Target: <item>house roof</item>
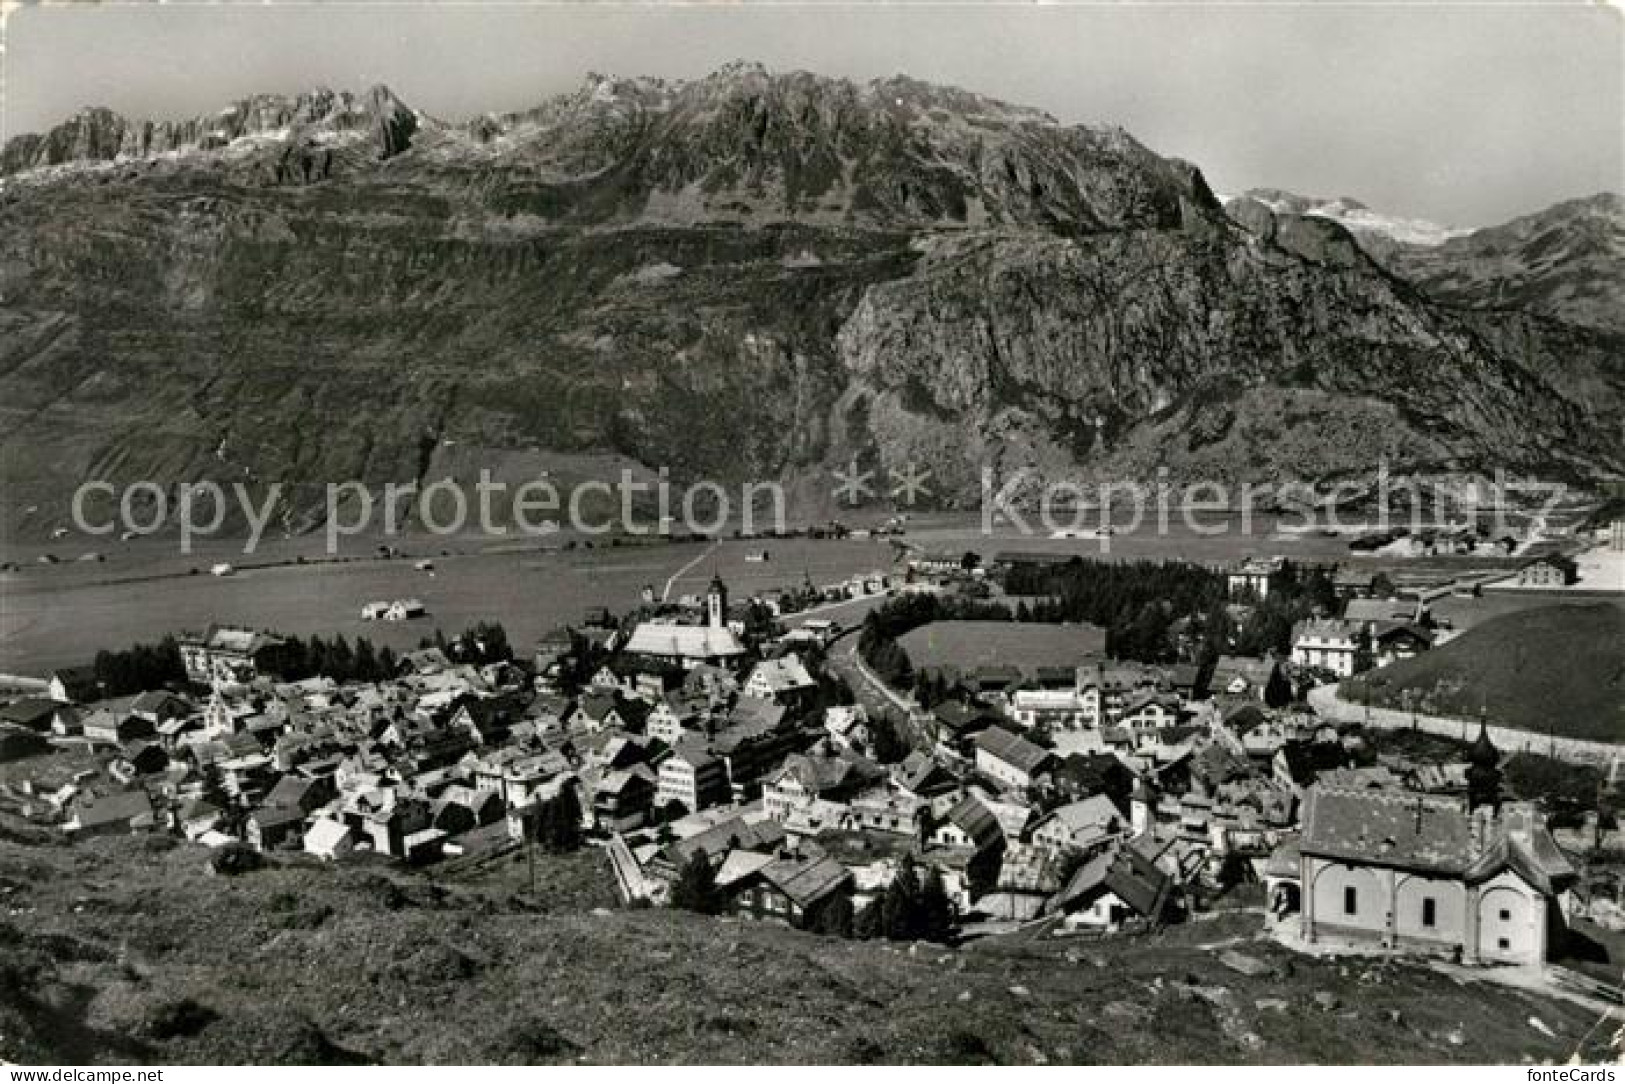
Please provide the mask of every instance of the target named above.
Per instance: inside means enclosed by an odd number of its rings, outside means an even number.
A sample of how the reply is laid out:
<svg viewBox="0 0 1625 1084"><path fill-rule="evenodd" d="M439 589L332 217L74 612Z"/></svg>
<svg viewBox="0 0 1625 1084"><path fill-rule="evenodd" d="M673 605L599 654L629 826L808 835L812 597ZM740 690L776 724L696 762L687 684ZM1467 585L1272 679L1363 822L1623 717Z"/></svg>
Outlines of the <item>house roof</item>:
<svg viewBox="0 0 1625 1084"><path fill-rule="evenodd" d="M781 767L770 776L774 783L789 778L795 778L810 794L819 795L857 785L862 781L862 775L856 763L840 758L794 754L785 759Z"/></svg>
<svg viewBox="0 0 1625 1084"><path fill-rule="evenodd" d="M304 844L308 850L330 850L338 845L351 835L351 831L343 822L325 817L314 821L304 835Z"/></svg>
<svg viewBox="0 0 1625 1084"><path fill-rule="evenodd" d="M1105 832L1123 821L1121 813L1110 799L1103 795L1095 795L1088 798L1057 807L1044 819L1043 824L1054 822L1060 824L1070 834L1089 832Z"/></svg>
<svg viewBox="0 0 1625 1084"><path fill-rule="evenodd" d="M290 774L281 777L265 798L263 804L269 806L299 806L314 785L314 780Z"/></svg>
<svg viewBox="0 0 1625 1084"><path fill-rule="evenodd" d="M239 626L211 625L202 636L183 639L183 643L200 644L210 650L247 655L252 655L265 648L280 645L283 641L276 636Z"/></svg>
<svg viewBox="0 0 1625 1084"><path fill-rule="evenodd" d="M747 684L764 687L772 694L784 693L812 687L816 684L798 656L793 653L779 658L762 660L750 673Z"/></svg>
<svg viewBox="0 0 1625 1084"><path fill-rule="evenodd" d="M762 868L761 877L783 892L804 909L815 905L851 882L852 874L839 862L826 856L801 858L781 858Z"/></svg>
<svg viewBox="0 0 1625 1084"><path fill-rule="evenodd" d="M1243 678L1251 684L1263 686L1267 682L1276 665L1274 660L1257 657L1222 655L1215 661L1212 683L1217 683L1221 677L1231 680L1237 677Z"/></svg>
<svg viewBox="0 0 1625 1084"><path fill-rule="evenodd" d="M1318 778L1319 773L1343 767L1349 758L1341 744L1334 742L1320 742L1309 740L1294 740L1283 743L1276 754L1285 765L1294 783L1300 786L1308 786Z"/></svg>
<svg viewBox="0 0 1625 1084"><path fill-rule="evenodd" d="M741 849L734 849L728 853L715 875L715 881L718 887L730 887L776 861L773 854Z"/></svg>
<svg viewBox="0 0 1625 1084"><path fill-rule="evenodd" d="M729 628L695 625L657 624L650 621L637 625L624 649L629 653L697 659L739 656L745 652L735 634Z"/></svg>
<svg viewBox="0 0 1625 1084"><path fill-rule="evenodd" d="M755 728L764 731L777 728L784 720L787 710L784 706L772 701L753 696L741 696L735 704L728 718L730 728L735 727Z"/></svg>
<svg viewBox="0 0 1625 1084"><path fill-rule="evenodd" d="M1300 846L1305 855L1432 872L1462 872L1473 857L1471 830L1465 807L1460 801L1415 793L1385 790L1359 790L1313 787L1307 792L1302 819L1303 829Z"/></svg>
<svg viewBox="0 0 1625 1084"><path fill-rule="evenodd" d="M1510 868L1540 892L1551 893L1568 886L1576 872L1557 846L1533 806L1511 803L1496 814L1485 808L1470 812L1461 799L1387 790L1323 790L1314 787L1306 798L1300 847L1304 855L1411 870L1457 875L1476 884Z"/></svg>
<svg viewBox="0 0 1625 1084"><path fill-rule="evenodd" d="M1351 599L1345 604L1344 620L1365 622L1396 620L1409 620L1416 617L1420 604L1417 600L1387 599Z"/></svg>
<svg viewBox="0 0 1625 1084"><path fill-rule="evenodd" d="M0 721L10 722L35 729L46 728L57 712L68 706L47 698L25 697L0 707Z"/></svg>
<svg viewBox="0 0 1625 1084"><path fill-rule="evenodd" d="M738 815L722 821L688 838L674 842L667 847L668 855L679 868L698 852L714 857L736 847L750 850L771 851L786 837L782 827L772 821L750 822Z"/></svg>
<svg viewBox="0 0 1625 1084"><path fill-rule="evenodd" d="M87 828L133 820L142 816L150 816L152 812L151 801L146 791L140 789L114 793L92 798L79 807L76 817L79 828Z"/></svg>
<svg viewBox="0 0 1625 1084"><path fill-rule="evenodd" d="M1050 752L1011 732L998 727L991 727L978 733L973 739L978 749L1022 771L1030 773L1037 771L1050 759Z"/></svg>
<svg viewBox="0 0 1625 1084"><path fill-rule="evenodd" d="M1003 829L993 811L978 797L971 795L964 798L948 811L947 820L966 834L980 847L989 844L1003 837Z"/></svg>
<svg viewBox="0 0 1625 1084"><path fill-rule="evenodd" d="M1172 891L1173 881L1161 868L1134 848L1122 848L1106 873L1105 886L1143 917L1155 920L1159 916Z"/></svg>
<svg viewBox="0 0 1625 1084"><path fill-rule="evenodd" d="M1353 646L1359 631L1359 622L1336 618L1303 620L1294 625L1292 631L1292 642L1296 644L1309 640L1332 644Z"/></svg>
<svg viewBox="0 0 1625 1084"><path fill-rule="evenodd" d="M262 806L251 814L250 820L261 828L273 827L302 821L306 818L304 812L296 807L276 806Z"/></svg>

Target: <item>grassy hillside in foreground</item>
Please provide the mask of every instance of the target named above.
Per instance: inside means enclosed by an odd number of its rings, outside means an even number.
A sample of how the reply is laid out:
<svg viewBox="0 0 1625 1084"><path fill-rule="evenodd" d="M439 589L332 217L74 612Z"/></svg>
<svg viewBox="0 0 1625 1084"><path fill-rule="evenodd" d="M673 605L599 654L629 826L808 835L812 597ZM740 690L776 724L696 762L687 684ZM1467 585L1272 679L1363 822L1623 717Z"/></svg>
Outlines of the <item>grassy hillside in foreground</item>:
<svg viewBox="0 0 1625 1084"><path fill-rule="evenodd" d="M1407 711L1406 693L1412 695L1415 710L1428 714L1475 716L1484 709L1492 724L1580 739L1625 743L1625 610L1610 601L1587 605L1560 605L1527 610L1487 620L1439 648L1344 683L1340 694L1346 699L1362 703L1369 694L1372 705Z"/></svg>
<svg viewBox="0 0 1625 1084"><path fill-rule="evenodd" d="M69 844L0 814L0 1059L27 1062L751 1062L1428 1062L1503 1063L1567 1058L1594 1020L1579 1007L1483 983L1463 983L1416 965L1298 958L1264 941L1238 945L1273 966L1270 973L1246 978L1218 962L1218 944L1253 941L1262 922L1258 913L1231 912L1144 940L1068 944L994 941L959 950L835 941L754 924L659 911L604 909L607 876L596 853L540 861L541 898L533 904L514 895L523 864L455 885L379 866L325 868L296 861L233 878L210 877L202 848L127 838Z"/></svg>

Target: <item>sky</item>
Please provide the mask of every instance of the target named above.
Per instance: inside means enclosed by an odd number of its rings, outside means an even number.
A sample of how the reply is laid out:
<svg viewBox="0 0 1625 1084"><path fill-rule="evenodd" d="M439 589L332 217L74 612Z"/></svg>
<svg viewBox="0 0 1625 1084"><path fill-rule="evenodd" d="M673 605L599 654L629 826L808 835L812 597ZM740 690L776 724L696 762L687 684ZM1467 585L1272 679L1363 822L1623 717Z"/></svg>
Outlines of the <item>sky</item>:
<svg viewBox="0 0 1625 1084"><path fill-rule="evenodd" d="M1064 122L1119 123L1154 150L1195 161L1220 194L1266 185L1318 196L1352 196L1385 213L1459 226L1489 225L1567 198L1625 187L1625 22L1618 8L1593 3L1109 4L565 3L213 2L39 4L0 0L6 9L0 127L7 136L47 128L86 105L105 105L133 118L174 119L212 112L249 93L389 85L409 105L448 120L525 107L578 85L588 72L694 78L737 58L863 80L900 73L1046 109Z"/></svg>

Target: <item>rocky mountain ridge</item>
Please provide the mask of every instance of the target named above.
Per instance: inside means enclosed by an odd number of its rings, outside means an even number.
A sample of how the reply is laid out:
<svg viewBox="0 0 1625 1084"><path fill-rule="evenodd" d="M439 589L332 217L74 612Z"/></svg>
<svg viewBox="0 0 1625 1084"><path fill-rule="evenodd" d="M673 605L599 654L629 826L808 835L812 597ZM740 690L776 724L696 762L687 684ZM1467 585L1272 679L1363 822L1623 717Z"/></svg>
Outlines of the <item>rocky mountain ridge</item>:
<svg viewBox="0 0 1625 1084"><path fill-rule="evenodd" d="M938 471L937 503L975 503L981 466L1048 477L1329 478L1371 470L1381 456L1399 470L1473 473L1497 468L1593 481L1619 475L1620 336L1524 308L1481 308L1435 299L1327 217L1221 207L1194 165L1158 156L1118 129L1063 125L1040 112L902 78L865 84L739 65L687 83L597 78L532 110L451 125L410 109L388 91L250 99L209 120L156 127L85 113L43 136L14 139L0 155L0 483L10 503L47 507L65 483L89 477L400 481L462 469L472 448L499 464L530 453L614 451L689 479L784 479L809 508L828 497L827 468L855 457L884 466L926 460ZM288 508L288 523L308 525L310 508Z"/></svg>

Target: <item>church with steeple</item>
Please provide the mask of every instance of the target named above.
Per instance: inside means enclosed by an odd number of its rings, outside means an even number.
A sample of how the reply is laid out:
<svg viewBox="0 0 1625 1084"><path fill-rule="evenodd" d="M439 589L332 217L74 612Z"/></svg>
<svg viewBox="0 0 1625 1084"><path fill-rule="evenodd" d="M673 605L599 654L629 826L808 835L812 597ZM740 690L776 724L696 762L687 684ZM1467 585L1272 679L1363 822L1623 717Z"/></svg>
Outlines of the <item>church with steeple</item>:
<svg viewBox="0 0 1625 1084"><path fill-rule="evenodd" d="M1465 797L1434 795L1398 788L1310 787L1305 796L1294 878L1289 846L1271 860L1271 912L1285 917L1296 909L1303 939L1314 944L1366 946L1459 958L1468 962L1540 964L1565 929L1576 871L1554 842L1539 807L1506 800L1501 792L1501 756L1483 725L1468 753L1468 792Z"/></svg>
<svg viewBox="0 0 1625 1084"><path fill-rule="evenodd" d="M745 646L728 621L728 589L718 574L713 576L705 596L703 624L683 623L671 620L654 620L642 622L633 629L624 649L629 653L689 670L704 665L736 667L746 655Z"/></svg>

